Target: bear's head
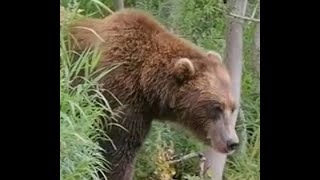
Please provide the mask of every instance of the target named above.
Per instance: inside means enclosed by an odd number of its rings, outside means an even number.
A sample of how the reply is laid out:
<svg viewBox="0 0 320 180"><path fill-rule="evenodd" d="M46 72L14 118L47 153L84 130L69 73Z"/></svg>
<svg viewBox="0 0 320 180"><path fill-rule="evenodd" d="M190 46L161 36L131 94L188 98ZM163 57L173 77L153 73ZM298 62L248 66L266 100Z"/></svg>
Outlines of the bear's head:
<svg viewBox="0 0 320 180"><path fill-rule="evenodd" d="M187 58L177 58L172 66L172 76L175 86L174 91L167 102L169 107L172 109L175 117L173 121L186 127L198 138L207 145L214 147L219 152L228 154L233 153L239 141L235 128L235 118L232 118L235 114L237 106L235 103L232 93L231 84L231 78L221 60L221 58L217 53L209 52L206 55L200 58L191 59Z"/></svg>

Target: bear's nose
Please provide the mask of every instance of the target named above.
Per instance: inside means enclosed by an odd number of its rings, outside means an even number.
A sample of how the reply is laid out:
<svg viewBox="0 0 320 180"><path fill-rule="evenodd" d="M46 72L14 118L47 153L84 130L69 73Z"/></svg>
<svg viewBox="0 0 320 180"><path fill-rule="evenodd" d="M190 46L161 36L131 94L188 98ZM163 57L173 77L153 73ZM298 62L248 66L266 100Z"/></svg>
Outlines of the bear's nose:
<svg viewBox="0 0 320 180"><path fill-rule="evenodd" d="M230 140L228 141L227 142L227 147L229 151L232 151L236 149L239 145L240 144L231 140Z"/></svg>

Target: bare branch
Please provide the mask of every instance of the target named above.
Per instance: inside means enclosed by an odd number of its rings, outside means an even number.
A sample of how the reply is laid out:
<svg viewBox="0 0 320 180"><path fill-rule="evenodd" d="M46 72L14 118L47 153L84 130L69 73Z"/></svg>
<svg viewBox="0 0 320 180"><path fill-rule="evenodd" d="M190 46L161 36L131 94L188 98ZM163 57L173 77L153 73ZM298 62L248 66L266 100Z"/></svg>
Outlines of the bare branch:
<svg viewBox="0 0 320 180"><path fill-rule="evenodd" d="M246 1L243 3L243 9L242 7L243 10L241 15L244 16L246 15L247 6L248 2L248 0L244 0Z"/></svg>
<svg viewBox="0 0 320 180"><path fill-rule="evenodd" d="M228 16L229 16L243 20L251 21L256 22L260 22L260 19L257 19L248 17L235 14L230 12L231 13L227 13L223 10L215 7L213 8L219 11Z"/></svg>
<svg viewBox="0 0 320 180"><path fill-rule="evenodd" d="M260 4L260 1L257 1L256 5L252 13L251 18L254 18L256 14L258 8Z"/></svg>
<svg viewBox="0 0 320 180"><path fill-rule="evenodd" d="M206 157L202 156L204 157L201 157L199 165L200 168L199 177L204 178L205 172L204 174L205 170L205 165Z"/></svg>
<svg viewBox="0 0 320 180"><path fill-rule="evenodd" d="M201 153L192 153L188 154L180 158L181 159L173 160L168 162L169 164L173 164L181 162L191 158L197 157L202 159L203 157L204 159L204 155Z"/></svg>
<svg viewBox="0 0 320 180"><path fill-rule="evenodd" d="M257 1L255 8L254 8L252 13L251 18L255 18L259 12L257 12L259 8L260 2L261 1ZM249 21L248 24L249 25L252 21ZM260 18L260 16L259 16L256 18Z"/></svg>
<svg viewBox="0 0 320 180"><path fill-rule="evenodd" d="M231 13L228 13L230 14L226 14L235 18L239 18L239 19L251 21L256 22L260 22L260 19L258 19L242 16Z"/></svg>

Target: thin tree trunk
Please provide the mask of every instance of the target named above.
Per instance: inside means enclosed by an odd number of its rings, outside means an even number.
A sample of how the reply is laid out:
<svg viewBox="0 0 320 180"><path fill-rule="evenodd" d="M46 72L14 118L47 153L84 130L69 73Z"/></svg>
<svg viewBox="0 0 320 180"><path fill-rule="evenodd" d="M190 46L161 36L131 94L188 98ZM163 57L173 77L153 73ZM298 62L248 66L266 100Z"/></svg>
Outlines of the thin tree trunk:
<svg viewBox="0 0 320 180"><path fill-rule="evenodd" d="M226 155L222 154L211 148L210 148L205 151L204 156L206 159L205 163L204 164L204 172L203 170L204 175L201 176L205 176L209 175L212 179L213 180L223 180L224 167L226 162Z"/></svg>
<svg viewBox="0 0 320 180"><path fill-rule="evenodd" d="M231 77L232 81L232 92L238 107L232 118L236 122L240 108L241 83L242 71L243 42L242 35L243 37L243 20L231 16L227 18L226 44L226 55L225 62L227 67L230 72ZM223 180L224 168L226 161L227 156L216 151L211 149L209 149L205 154L207 161L205 167L209 168L210 174L213 174L212 179L215 180ZM247 5L247 0L228 0L227 4L231 9L231 13L238 15L243 15L245 14L244 10ZM241 142L241 136L240 139Z"/></svg>
<svg viewBox="0 0 320 180"><path fill-rule="evenodd" d="M236 19L232 17L228 17L227 19L227 23L226 48L226 57L225 59L226 65L230 73L232 81L232 92L234 97L237 104L240 105L241 85L242 70L243 52L243 20L239 19ZM233 10L235 14L243 14L243 9L242 8L244 7L243 3L247 1L245 0L229 0L229 6L234 9ZM238 118L238 113L233 113L235 114L234 118ZM239 107L237 110L239 111Z"/></svg>
<svg viewBox="0 0 320 180"><path fill-rule="evenodd" d="M124 8L124 0L113 0L114 6L116 10L120 10Z"/></svg>
<svg viewBox="0 0 320 180"><path fill-rule="evenodd" d="M252 51L252 64L254 69L259 79L260 77L260 23L257 23L255 28L256 28L254 33L254 39ZM257 18L260 18L260 9L259 6L256 13Z"/></svg>
<svg viewBox="0 0 320 180"><path fill-rule="evenodd" d="M240 108L238 112L237 121L237 133L239 137L240 141L240 145L236 152L231 156L231 158L235 158L240 157L246 153L247 133L247 127L246 127L244 114L242 109Z"/></svg>
<svg viewBox="0 0 320 180"><path fill-rule="evenodd" d="M240 142L240 146L237 152L232 156L235 157L241 155L245 153L245 149L246 135L244 124L245 124L243 116L239 116L240 112L241 92L242 65L243 63L243 20L239 19L235 19L230 16L227 20L227 29L226 42L227 40L226 47L227 51L226 52L226 65L229 70L231 76L232 82L232 91L235 101L238 106L237 110L233 115L233 121L236 121L238 126L241 126L237 130L239 136ZM238 14L245 14L244 10L247 5L247 0L231 0L229 6L231 8L233 8L233 13Z"/></svg>

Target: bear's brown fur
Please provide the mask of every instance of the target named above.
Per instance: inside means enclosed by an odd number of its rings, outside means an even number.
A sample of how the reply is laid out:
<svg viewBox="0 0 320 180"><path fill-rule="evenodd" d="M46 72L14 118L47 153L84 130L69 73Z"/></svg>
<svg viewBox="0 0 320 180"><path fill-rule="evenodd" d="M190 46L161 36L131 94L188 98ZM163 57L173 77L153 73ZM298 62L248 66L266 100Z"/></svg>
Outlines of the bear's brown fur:
<svg viewBox="0 0 320 180"><path fill-rule="evenodd" d="M138 10L126 9L108 16L104 19L83 19L73 24L70 30L76 50L81 51L86 48L96 46L102 51L102 57L99 65L103 67L116 64L122 64L112 71L101 81L106 90L104 94L109 100L112 107L123 112L118 122L129 131L114 127L108 134L116 145L116 150L108 142L102 142L101 146L106 150L105 158L112 164L112 171L107 177L112 180L126 180L131 179L135 157L139 149L143 143L149 131L153 118L162 121L169 121L179 124L188 129L203 142L222 152L228 153L227 145L229 141L237 138L234 134L234 123L230 122L230 117L235 108L231 92L231 82L227 71L221 62L220 56L214 53L205 52L200 48L168 31L151 16ZM112 100L110 93L119 99L122 105Z"/></svg>

